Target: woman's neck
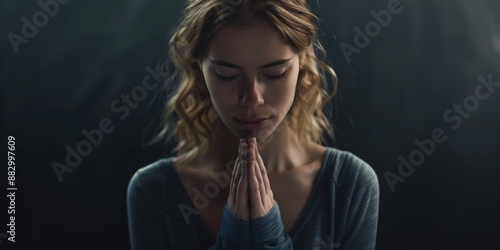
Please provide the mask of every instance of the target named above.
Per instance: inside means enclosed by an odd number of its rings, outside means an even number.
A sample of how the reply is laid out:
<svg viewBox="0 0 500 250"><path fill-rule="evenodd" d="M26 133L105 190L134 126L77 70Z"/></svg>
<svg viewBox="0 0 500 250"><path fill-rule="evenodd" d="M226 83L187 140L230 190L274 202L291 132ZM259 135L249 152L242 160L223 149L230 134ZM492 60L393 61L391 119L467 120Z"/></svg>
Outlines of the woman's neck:
<svg viewBox="0 0 500 250"><path fill-rule="evenodd" d="M257 140L258 149L268 173L278 174L304 165L311 161L312 144L303 144L299 142L297 134L288 127L281 125L273 133L266 138L259 138L255 136ZM216 141L211 145L205 144L206 148L205 152L204 161L213 167L215 171L223 171L228 169L227 166L233 162L237 157L238 146L240 138L236 137L223 123L219 123L215 131L215 135Z"/></svg>

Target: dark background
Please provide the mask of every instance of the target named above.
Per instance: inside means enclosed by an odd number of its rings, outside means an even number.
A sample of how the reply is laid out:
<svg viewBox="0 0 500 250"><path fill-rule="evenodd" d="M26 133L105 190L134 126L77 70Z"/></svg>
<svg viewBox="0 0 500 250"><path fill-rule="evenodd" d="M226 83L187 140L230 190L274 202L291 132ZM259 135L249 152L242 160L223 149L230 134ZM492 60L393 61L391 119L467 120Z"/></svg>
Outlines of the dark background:
<svg viewBox="0 0 500 250"><path fill-rule="evenodd" d="M467 118L460 118L461 122L445 120L442 116L456 104L472 101L480 76L500 83L500 2L493 0L423 0L401 0L402 12L392 15L390 22L372 37L368 45L352 56L350 63L339 48L342 42L354 45L355 27L362 29L375 18L369 12L387 9L387 1L345 1L310 1L311 7L321 19L321 39L340 79L339 96L335 101L336 142L328 145L353 152L369 163L378 174L380 185L380 210L377 249L500 249L500 86L470 111ZM72 1L59 5L59 9L27 42L19 45L16 53L8 38L10 32L22 36L23 16L31 21L42 8L35 0L3 1L0 5L1 56L0 67L3 143L7 144L7 135L15 136L16 143L16 244L1 238L0 249L92 249L129 249L126 203L126 190L128 182L137 169L168 155L169 145L144 146L157 125L160 108L165 99L159 88L147 91L144 99L127 114L113 111L111 106L116 100L122 108L121 95L131 93L149 73L147 68L162 70L160 80L169 75L167 70L159 68L165 61L165 52L170 32L181 15L184 1ZM86 138L82 131L96 129L104 118L109 119L114 127L70 173L65 173L60 183L52 167L55 161L65 164L68 146L74 149ZM384 174L390 172L398 175L399 156L408 160L411 152L419 149L414 141L431 138L434 128L442 128L447 137L400 183L396 183L392 192ZM2 181L0 225L8 224L6 181ZM7 180L7 168L0 173L2 180ZM0 233L7 231L7 226L0 226Z"/></svg>

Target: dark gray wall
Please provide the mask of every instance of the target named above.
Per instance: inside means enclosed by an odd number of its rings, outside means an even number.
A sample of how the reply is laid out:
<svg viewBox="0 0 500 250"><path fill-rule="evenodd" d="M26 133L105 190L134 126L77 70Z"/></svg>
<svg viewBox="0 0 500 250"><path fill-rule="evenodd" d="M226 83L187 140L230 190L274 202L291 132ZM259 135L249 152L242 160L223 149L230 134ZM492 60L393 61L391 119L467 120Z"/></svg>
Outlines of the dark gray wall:
<svg viewBox="0 0 500 250"><path fill-rule="evenodd" d="M491 86L489 97L485 87L476 95L476 88L482 84L478 78L500 82L500 7L499 1L433 0L401 0L397 7L393 1L310 1L312 7L322 20L322 40L340 79L339 98L335 99L337 139L329 145L354 152L370 164L378 174L381 187L378 249L500 249L500 169L500 86ZM68 1L43 20L42 7L35 1L3 1L0 6L1 53L0 70L4 134L4 144L8 134L16 137L16 247L42 249L129 249L125 198L127 184L135 170L162 157L171 146L144 147L144 142L153 131L162 102L158 89L146 90L144 99L127 108L121 95L129 95L149 76L151 85L169 75L167 71L151 74L165 59L165 48L171 31L181 14L183 2L130 1ZM59 180L53 169L57 162L65 165L68 152L87 139L82 130L92 131L107 121L111 131L89 149L89 153ZM377 29L372 12L391 11L391 20ZM371 28L370 40L356 42L356 27L364 31L367 25ZM23 16L31 21L38 16L38 31L23 29ZM0 224L7 225L7 199L2 198ZM15 34L26 39L14 47L9 40ZM430 148L427 154L416 144L416 139ZM0 248L15 246L2 237ZM355 52L348 57L341 49L348 47ZM1 172L2 180L7 180L6 166ZM391 189L387 176L394 182ZM405 160L413 166L402 166ZM429 143L433 136L438 142Z"/></svg>

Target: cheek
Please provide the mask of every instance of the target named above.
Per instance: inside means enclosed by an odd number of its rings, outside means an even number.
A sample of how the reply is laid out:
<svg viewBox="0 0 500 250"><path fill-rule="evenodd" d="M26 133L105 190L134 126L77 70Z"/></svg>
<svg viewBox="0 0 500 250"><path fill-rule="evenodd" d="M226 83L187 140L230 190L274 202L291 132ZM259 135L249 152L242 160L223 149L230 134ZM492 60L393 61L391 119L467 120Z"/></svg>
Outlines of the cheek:
<svg viewBox="0 0 500 250"><path fill-rule="evenodd" d="M285 86L284 87L273 89L272 90L268 92L268 94L265 98L266 103L271 106L279 107L281 106L285 106L293 100L293 93L290 88L291 87Z"/></svg>
<svg viewBox="0 0 500 250"><path fill-rule="evenodd" d="M293 102L295 94L297 83L297 79L296 77L292 79L288 79L287 81L280 84L279 87L273 88L272 89L272 94L271 92L266 101L270 104L278 106L285 106L285 108L289 108Z"/></svg>
<svg viewBox="0 0 500 250"><path fill-rule="evenodd" d="M236 100L233 100L235 95L229 87L224 87L219 83L209 82L211 81L207 82L207 87L210 95L211 101L216 110L219 112L223 111L228 107L232 106Z"/></svg>

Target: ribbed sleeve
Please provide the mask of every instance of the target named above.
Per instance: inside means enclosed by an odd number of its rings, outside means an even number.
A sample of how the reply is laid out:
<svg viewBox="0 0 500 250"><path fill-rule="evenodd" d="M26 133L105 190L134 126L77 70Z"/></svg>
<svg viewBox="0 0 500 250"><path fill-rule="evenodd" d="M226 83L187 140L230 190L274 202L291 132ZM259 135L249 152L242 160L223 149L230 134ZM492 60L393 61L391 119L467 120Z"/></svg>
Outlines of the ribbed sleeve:
<svg viewBox="0 0 500 250"><path fill-rule="evenodd" d="M246 249L273 250L285 250L292 249L292 243L289 236L285 233L283 224L281 218L278 204L275 202L270 211L264 216L255 220L245 221L239 219L232 215L226 205L223 210L223 213L221 229L215 246L209 249L211 250L234 249L248 250Z"/></svg>
<svg viewBox="0 0 500 250"><path fill-rule="evenodd" d="M152 200L144 184L140 173L136 172L129 183L127 191L127 206L130 240L132 250L142 250L146 249L151 250L165 250L169 249L167 246L167 238L165 237L164 230L162 226L162 221L156 216L151 206L158 202Z"/></svg>

